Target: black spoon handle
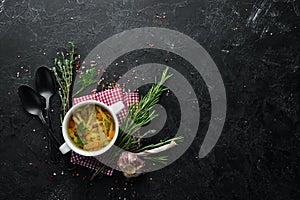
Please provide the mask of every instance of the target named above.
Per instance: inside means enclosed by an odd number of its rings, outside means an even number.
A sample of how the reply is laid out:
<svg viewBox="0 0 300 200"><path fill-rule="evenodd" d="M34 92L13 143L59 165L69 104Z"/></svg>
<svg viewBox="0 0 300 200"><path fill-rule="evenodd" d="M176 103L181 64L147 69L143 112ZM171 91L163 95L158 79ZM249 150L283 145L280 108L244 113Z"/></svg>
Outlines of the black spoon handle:
<svg viewBox="0 0 300 200"><path fill-rule="evenodd" d="M54 133L49 126L46 121L42 114L40 114L39 117L42 122L43 126L46 128L51 139L55 142L54 145L58 148L59 148L61 144L58 139L55 135ZM66 164L68 168L68 170L73 170L75 166L70 161L70 155L67 155L70 153L62 155L62 158L63 160Z"/></svg>
<svg viewBox="0 0 300 200"><path fill-rule="evenodd" d="M49 126L46 121L41 112L39 115L40 120L41 120L43 125L46 129L47 130L50 137L54 142L55 140L56 145L59 149L60 145L60 143L58 138L56 137L54 133Z"/></svg>
<svg viewBox="0 0 300 200"><path fill-rule="evenodd" d="M49 143L50 157L52 161L57 162L59 161L59 156L60 158L59 154L60 154L58 147L57 149L57 146L53 140L52 139ZM54 132L53 129L51 121L50 109L49 104L49 100L46 99L46 103L48 100L48 105L45 109L47 118L46 121L47 122L49 127L52 132ZM47 106L47 103L46 104Z"/></svg>
<svg viewBox="0 0 300 200"><path fill-rule="evenodd" d="M50 107L46 108L47 122L50 129L53 130L52 125L51 117L50 112L50 108L48 108Z"/></svg>

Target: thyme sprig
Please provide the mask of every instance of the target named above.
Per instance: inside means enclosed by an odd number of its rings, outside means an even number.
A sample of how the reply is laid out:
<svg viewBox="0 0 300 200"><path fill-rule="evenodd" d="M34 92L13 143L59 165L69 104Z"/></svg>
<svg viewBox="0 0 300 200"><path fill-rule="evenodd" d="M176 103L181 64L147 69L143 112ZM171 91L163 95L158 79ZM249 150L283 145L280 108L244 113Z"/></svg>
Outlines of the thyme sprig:
<svg viewBox="0 0 300 200"><path fill-rule="evenodd" d="M60 116L61 123L63 119L63 118L67 112L70 108L71 104L70 105L71 99L71 91L73 80L73 74L74 68L78 59L75 55L75 47L73 42L68 42L71 46L71 51L67 54L62 53L64 52L60 52L61 58L55 58L54 62L55 66L51 68L53 72L56 80L59 86L59 90L58 93L62 104L61 107L62 112Z"/></svg>

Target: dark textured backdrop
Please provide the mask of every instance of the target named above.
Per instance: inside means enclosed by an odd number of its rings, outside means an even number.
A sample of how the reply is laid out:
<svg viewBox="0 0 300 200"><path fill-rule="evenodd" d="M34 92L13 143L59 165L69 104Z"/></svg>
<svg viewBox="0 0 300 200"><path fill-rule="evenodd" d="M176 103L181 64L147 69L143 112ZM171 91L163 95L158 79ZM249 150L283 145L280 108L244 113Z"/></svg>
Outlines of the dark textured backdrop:
<svg viewBox="0 0 300 200"><path fill-rule="evenodd" d="M236 0L163 0L159 1L141 0L64 0L41 1L37 0L0 0L0 90L1 94L0 115L0 199L162 199L300 199L300 146L299 102L300 98L300 27L300 2L292 0ZM225 83L228 101L228 111L225 126L221 137L212 152L204 159L197 158L203 130L199 130L199 136L187 152L176 162L162 170L144 175L132 180L126 180L121 173L116 173L111 177L104 177L87 184L92 172L85 168L79 167L69 172L64 165L49 163L46 134L39 121L26 114L21 107L17 94L17 88L22 84L33 84L34 70L41 65L51 66L57 50L66 46L68 41L74 41L82 58L99 43L109 37L124 30L145 26L165 27L183 32L197 41L209 52L219 68ZM56 95L52 100L54 118L58 116L59 101ZM58 119L54 123L58 132ZM203 116L205 121L210 116Z"/></svg>

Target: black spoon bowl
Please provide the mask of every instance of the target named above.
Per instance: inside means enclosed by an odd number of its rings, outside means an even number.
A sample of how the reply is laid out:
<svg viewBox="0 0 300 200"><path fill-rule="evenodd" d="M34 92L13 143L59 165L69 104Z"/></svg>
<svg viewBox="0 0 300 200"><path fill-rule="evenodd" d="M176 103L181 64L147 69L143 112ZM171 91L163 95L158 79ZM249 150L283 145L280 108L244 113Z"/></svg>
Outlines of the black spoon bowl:
<svg viewBox="0 0 300 200"><path fill-rule="evenodd" d="M48 110L49 110L49 106L51 97L54 95L55 91L55 82L54 78L50 69L44 66L42 66L38 68L35 74L35 84L37 92L46 99L46 105L45 109ZM47 115L49 114L48 112Z"/></svg>
<svg viewBox="0 0 300 200"><path fill-rule="evenodd" d="M29 114L37 116L41 121L44 126L48 131L49 137L55 142L57 147L59 147L60 144L58 139L57 139L52 131L49 127L42 113L44 108L41 97L39 94L30 87L26 85L21 85L18 90L18 94L22 103L23 107Z"/></svg>

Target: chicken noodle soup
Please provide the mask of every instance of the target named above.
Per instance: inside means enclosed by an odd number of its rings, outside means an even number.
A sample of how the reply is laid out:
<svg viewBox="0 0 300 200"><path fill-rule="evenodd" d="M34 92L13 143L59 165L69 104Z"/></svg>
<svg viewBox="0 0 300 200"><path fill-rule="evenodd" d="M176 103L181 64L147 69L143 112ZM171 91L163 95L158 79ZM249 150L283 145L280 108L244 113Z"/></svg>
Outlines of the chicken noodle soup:
<svg viewBox="0 0 300 200"><path fill-rule="evenodd" d="M68 123L68 127L67 131L70 138L73 143L79 148L86 151L97 151L103 148L110 143L114 136L115 132L115 123L113 117L109 111L103 107L98 105L93 104L89 104L78 108L73 113L70 117Z"/></svg>

